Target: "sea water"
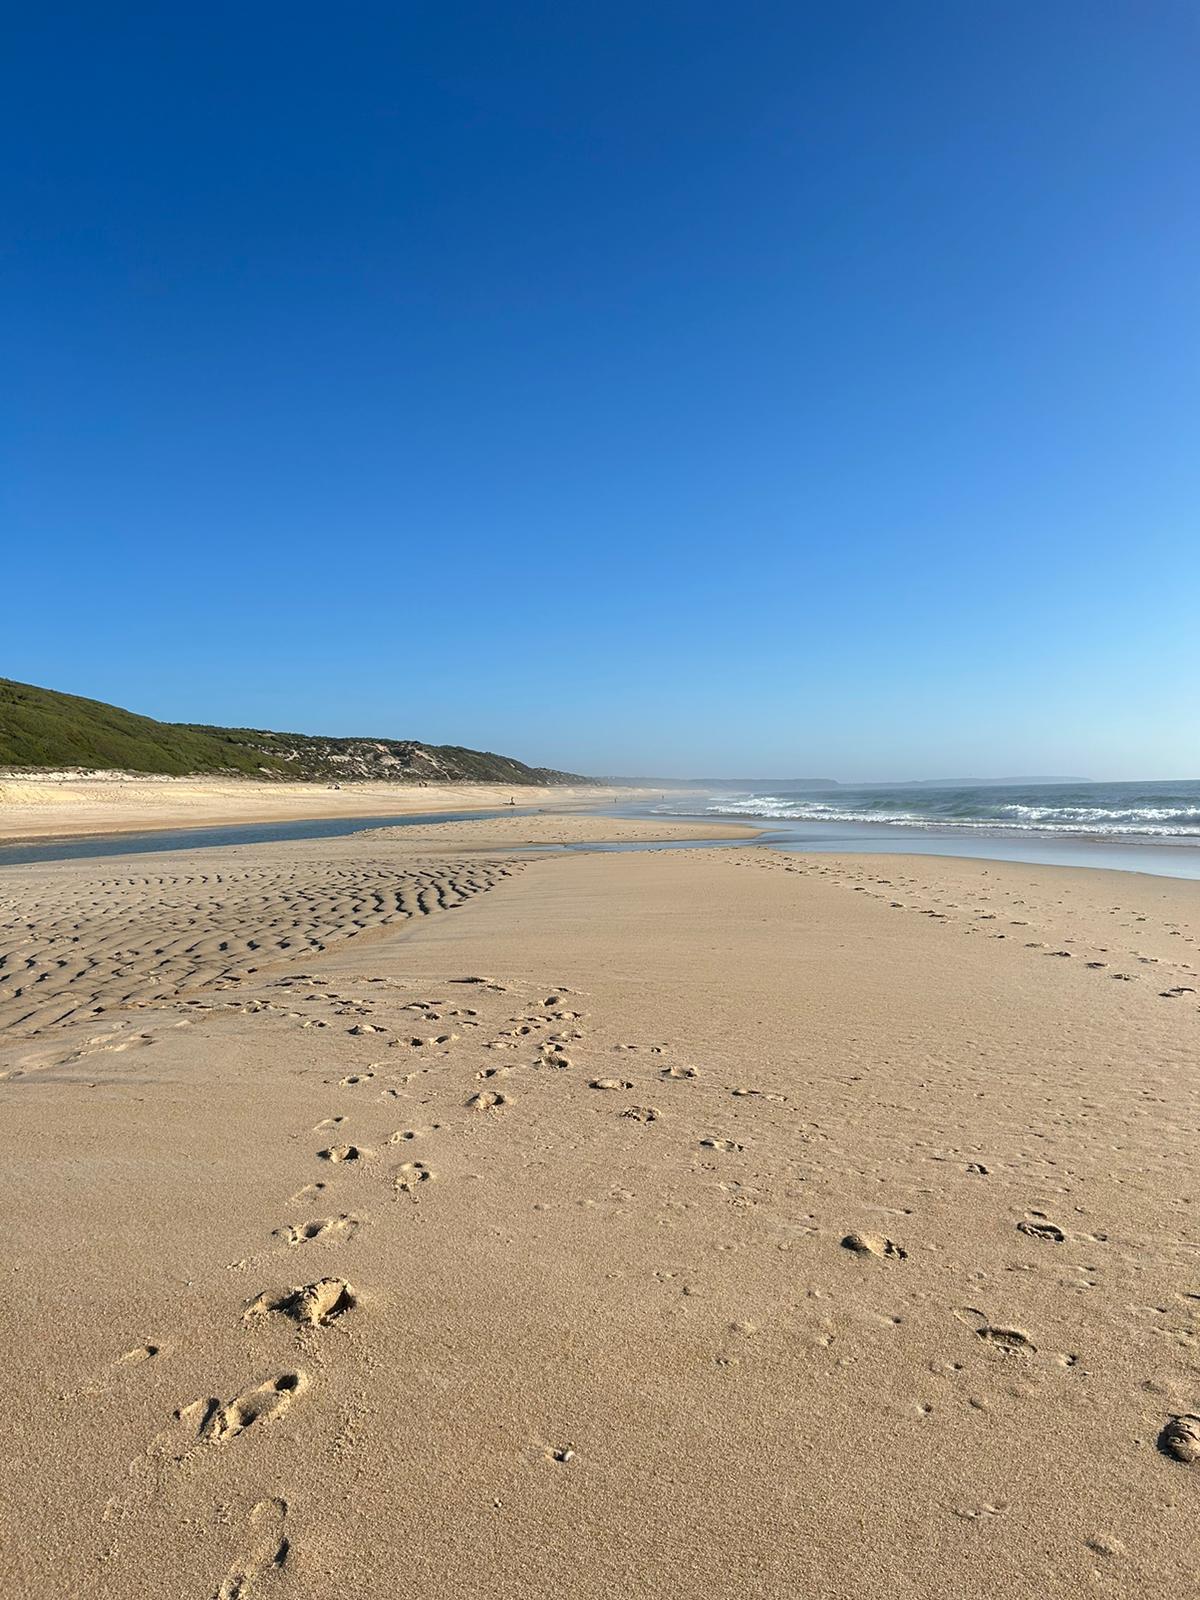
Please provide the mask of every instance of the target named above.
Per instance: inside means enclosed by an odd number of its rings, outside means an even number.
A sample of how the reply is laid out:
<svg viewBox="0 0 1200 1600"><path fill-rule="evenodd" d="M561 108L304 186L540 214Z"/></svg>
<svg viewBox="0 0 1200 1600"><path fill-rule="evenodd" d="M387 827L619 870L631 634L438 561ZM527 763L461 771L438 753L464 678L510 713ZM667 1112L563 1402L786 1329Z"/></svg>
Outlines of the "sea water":
<svg viewBox="0 0 1200 1600"><path fill-rule="evenodd" d="M1200 842L1200 780L1105 783L1086 782L939 786L923 784L840 786L833 788L714 793L704 799L703 814L799 822L874 824L895 828L995 834L1031 833L1047 837L1062 836L1183 841Z"/></svg>

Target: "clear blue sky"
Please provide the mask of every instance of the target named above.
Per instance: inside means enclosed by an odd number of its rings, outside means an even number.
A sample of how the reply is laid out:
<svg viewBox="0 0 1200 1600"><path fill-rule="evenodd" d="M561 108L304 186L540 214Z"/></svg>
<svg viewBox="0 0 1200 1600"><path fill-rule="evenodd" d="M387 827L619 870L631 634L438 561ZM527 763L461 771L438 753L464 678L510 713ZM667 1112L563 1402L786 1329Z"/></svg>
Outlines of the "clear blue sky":
<svg viewBox="0 0 1200 1600"><path fill-rule="evenodd" d="M613 4L120 4L9 10L0 101L3 130L3 674L178 719L463 742L588 771L902 777L1047 771L1149 777L1200 773L1200 14L1191 0L949 0L945 3Z"/></svg>

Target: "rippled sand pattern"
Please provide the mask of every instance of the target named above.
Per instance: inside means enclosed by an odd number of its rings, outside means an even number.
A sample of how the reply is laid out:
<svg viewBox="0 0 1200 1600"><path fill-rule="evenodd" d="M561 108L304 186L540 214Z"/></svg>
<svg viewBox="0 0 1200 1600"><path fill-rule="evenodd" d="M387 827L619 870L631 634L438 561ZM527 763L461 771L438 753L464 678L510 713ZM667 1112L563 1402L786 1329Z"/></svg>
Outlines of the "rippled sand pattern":
<svg viewBox="0 0 1200 1600"><path fill-rule="evenodd" d="M31 1034L63 1022L169 999L193 990L236 983L282 961L324 951L368 933L394 928L410 919L457 907L520 868L495 862L293 861L243 869L149 873L100 878L80 873L14 873L0 902L0 1030Z"/></svg>

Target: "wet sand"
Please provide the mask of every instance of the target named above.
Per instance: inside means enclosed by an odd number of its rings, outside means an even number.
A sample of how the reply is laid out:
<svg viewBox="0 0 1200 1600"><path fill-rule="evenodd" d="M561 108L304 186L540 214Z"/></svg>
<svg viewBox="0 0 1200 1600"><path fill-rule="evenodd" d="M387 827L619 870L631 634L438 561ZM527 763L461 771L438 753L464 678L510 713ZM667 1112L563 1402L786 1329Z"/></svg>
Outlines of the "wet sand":
<svg viewBox="0 0 1200 1600"><path fill-rule="evenodd" d="M470 1596L1071 1597L1175 1594L1200 1559L1191 1421L1200 1411L1200 1224L1195 1217L1200 890L1165 878L918 857L791 857L760 849L522 856L518 818L330 841L10 869L1 878L0 949L10 1439L3 1499L10 1582L22 1596Z"/></svg>

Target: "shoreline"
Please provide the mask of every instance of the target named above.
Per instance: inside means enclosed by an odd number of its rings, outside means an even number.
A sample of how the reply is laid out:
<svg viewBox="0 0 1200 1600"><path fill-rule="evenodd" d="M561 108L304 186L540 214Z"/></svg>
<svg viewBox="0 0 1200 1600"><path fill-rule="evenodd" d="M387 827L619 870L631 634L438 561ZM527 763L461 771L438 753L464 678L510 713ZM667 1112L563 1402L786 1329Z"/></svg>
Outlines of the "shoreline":
<svg viewBox="0 0 1200 1600"><path fill-rule="evenodd" d="M450 784L437 787L404 784L354 783L334 791L329 785L212 778L160 778L131 775L57 778L22 775L0 776L0 843L13 845L114 835L303 821L332 821L343 818L396 816L427 811L517 810L544 806L571 809L605 802L633 803L660 790L571 785L518 788L489 784Z"/></svg>
<svg viewBox="0 0 1200 1600"><path fill-rule="evenodd" d="M687 792L618 786L542 786L520 790L493 785L426 786L356 782L336 791L324 783L286 783L236 778L145 777L136 774L10 773L0 776L0 865L7 854L69 846L92 841L108 855L122 835L138 836L140 850L150 851L159 837L167 849L216 847L243 841L203 839L195 846L176 844L172 835L361 820L380 827L414 814L436 816L495 811L514 816L539 811L561 814L612 806L614 816L683 822L707 828L711 837L721 837L725 827L752 831L767 846L799 854L918 855L941 859L1019 861L1052 866L1084 866L1184 879L1200 878L1200 842L1183 838L966 827L837 822L686 809ZM660 812L651 805L669 795L678 809Z"/></svg>
<svg viewBox="0 0 1200 1600"><path fill-rule="evenodd" d="M1114 831L1110 833L1075 831L1065 827L1055 829L1019 828L988 824L952 823L849 823L803 819L757 817L752 813L734 812L680 813L663 814L693 817L704 816L759 825L765 830L861 828L868 831L879 830L888 838L930 838L996 840L1018 843L1028 840L1043 843L1062 842L1103 846L1194 849L1200 852L1200 834L1151 834Z"/></svg>
<svg viewBox="0 0 1200 1600"><path fill-rule="evenodd" d="M718 819L758 825L768 847L819 858L828 855L896 857L909 855L932 858L1024 863L1052 867L1075 867L1143 873L1183 880L1200 879L1200 845L1173 838L1120 835L1071 834L1064 830L1043 833L995 828L986 831L921 825L851 824L810 819L754 818L750 813L680 812L651 813L710 822ZM635 805L629 809L632 815L648 814Z"/></svg>
<svg viewBox="0 0 1200 1600"><path fill-rule="evenodd" d="M139 820L126 826L107 828L103 831L75 830L49 834L40 833L12 835L5 833L0 815L0 852L9 847L115 841L124 837L135 838L170 837L175 834L198 833L219 829L307 822L320 823L344 821L350 823L360 819L355 813L322 813L309 816L262 816L176 821L149 826ZM476 811L490 814L496 807L482 804L475 807L467 805L431 809L428 815L441 817L463 811ZM538 806L511 808L513 815L535 814L544 808ZM372 811L361 813L361 819L369 822L376 814ZM405 812L394 812L399 827ZM376 826L386 828L389 822L381 821Z"/></svg>
<svg viewBox="0 0 1200 1600"><path fill-rule="evenodd" d="M797 833L811 829L818 838L826 831L830 838L837 837L839 829L850 838L869 838L876 835L884 839L929 838L996 840L1018 843L1022 841L1088 843L1104 846L1195 849L1200 852L1200 832L1180 833L1159 833L1073 829L1069 827L1020 827L1005 823L940 820L915 820L907 822L829 819L806 817L775 816L747 811L721 810L688 811L682 809L650 813L690 820L738 821L770 832Z"/></svg>
<svg viewBox="0 0 1200 1600"><path fill-rule="evenodd" d="M377 818L373 816L291 820L257 824L209 825L98 835L78 835L0 842L0 872L58 863L217 851L240 851L274 846L346 843L353 841L493 850L509 840L514 850L540 851L561 848L647 848L675 844L749 843L758 840L759 830L735 824L705 825L676 820L619 818L580 808L556 810L547 807L420 812Z"/></svg>
<svg viewBox="0 0 1200 1600"><path fill-rule="evenodd" d="M1012 850L989 849L983 840L973 848L940 848L961 837L941 830L907 830L902 838L870 838L855 844L836 834L821 840L790 836L788 829L755 826L751 818L658 813L582 799L564 805L476 806L376 815L371 812L216 823L195 821L96 833L82 832L0 838L0 869L59 861L294 844L353 838L385 838L392 833L439 842L443 831L475 823L508 834L519 818L531 835L527 848L533 852L650 849L657 846L706 848L753 842L771 851L814 861L842 858L875 861L985 862L1072 871L1101 871L1183 882L1200 880L1200 852L1175 851L1170 844L1144 841L1126 852L1123 843L1086 836L1031 840L1027 834L1012 838ZM575 838L545 831L562 828L569 818L591 820L601 829ZM489 849L487 841L471 848Z"/></svg>

